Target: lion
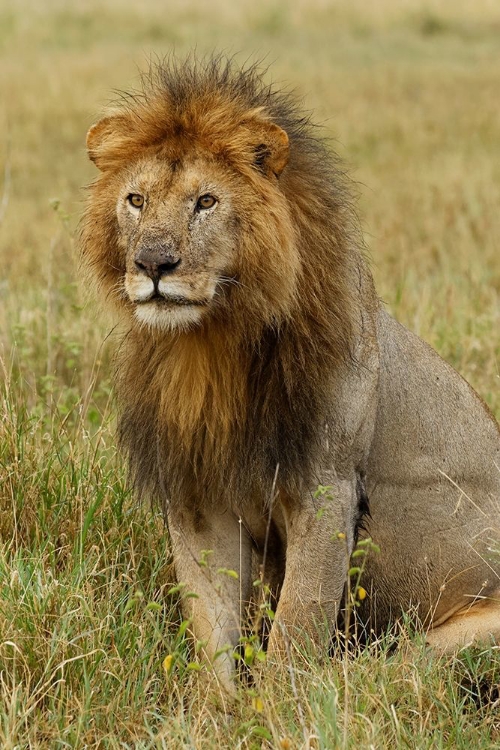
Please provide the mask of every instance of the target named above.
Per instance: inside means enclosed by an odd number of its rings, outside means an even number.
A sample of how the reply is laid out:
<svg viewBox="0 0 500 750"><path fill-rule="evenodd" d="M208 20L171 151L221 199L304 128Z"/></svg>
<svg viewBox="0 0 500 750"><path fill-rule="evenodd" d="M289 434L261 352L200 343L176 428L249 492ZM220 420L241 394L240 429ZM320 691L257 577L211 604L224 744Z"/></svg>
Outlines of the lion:
<svg viewBox="0 0 500 750"><path fill-rule="evenodd" d="M127 327L116 365L120 437L136 490L161 500L169 531L176 577L192 595L182 602L192 633L228 692L234 690L234 654L246 625L256 561L278 602L267 642L268 659L280 660L294 638L327 652L341 616L351 556L358 537L371 537L382 551L369 556L362 586L367 593L358 612L367 633L379 634L406 612L416 611L430 645L441 652L474 642L500 641L500 433L496 421L472 388L425 343L394 320L378 299L365 255L348 179L338 161L292 97L266 84L257 66L242 68L222 57L161 62L146 80L142 93L126 98L88 130L87 153L101 173L91 188L81 227L81 253L108 304L112 304ZM319 485L328 488L328 501L316 491Z"/></svg>

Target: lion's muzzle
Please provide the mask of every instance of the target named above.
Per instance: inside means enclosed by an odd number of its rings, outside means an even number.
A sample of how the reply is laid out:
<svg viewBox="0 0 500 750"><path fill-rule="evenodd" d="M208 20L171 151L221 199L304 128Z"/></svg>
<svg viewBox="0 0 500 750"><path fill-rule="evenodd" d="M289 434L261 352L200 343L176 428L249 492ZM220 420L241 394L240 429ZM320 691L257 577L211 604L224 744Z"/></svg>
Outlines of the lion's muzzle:
<svg viewBox="0 0 500 750"><path fill-rule="evenodd" d="M143 251L134 259L132 268L125 274L124 289L131 302L135 305L135 318L148 327L163 330L185 330L199 323L204 311L209 305L215 293L216 281L210 274L189 273L179 258L147 254Z"/></svg>

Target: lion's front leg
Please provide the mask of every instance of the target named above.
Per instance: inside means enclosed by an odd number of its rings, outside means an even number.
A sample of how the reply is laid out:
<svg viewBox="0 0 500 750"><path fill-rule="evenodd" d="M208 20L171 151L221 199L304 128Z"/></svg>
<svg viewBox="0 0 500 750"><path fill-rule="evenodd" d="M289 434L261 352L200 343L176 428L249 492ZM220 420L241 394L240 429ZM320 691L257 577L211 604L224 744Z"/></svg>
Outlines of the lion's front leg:
<svg viewBox="0 0 500 750"><path fill-rule="evenodd" d="M299 507L292 504L283 506L286 528L286 564L284 580L270 637L268 652L271 658L283 656L287 650L287 641L295 640L311 643L317 647L319 653L326 653L337 618L343 595L354 537L354 527L357 509L356 481L336 481L329 497L315 502L311 498Z"/></svg>
<svg viewBox="0 0 500 750"><path fill-rule="evenodd" d="M172 544L177 581L184 586L184 594L195 594L183 598L183 616L191 621L190 630L205 659L213 665L225 689L230 693L234 691L233 676L235 662L231 652L237 646L241 633L241 621L246 611L251 591L251 540L239 519L229 510L214 509L208 514L195 513L190 510L171 509L166 513Z"/></svg>

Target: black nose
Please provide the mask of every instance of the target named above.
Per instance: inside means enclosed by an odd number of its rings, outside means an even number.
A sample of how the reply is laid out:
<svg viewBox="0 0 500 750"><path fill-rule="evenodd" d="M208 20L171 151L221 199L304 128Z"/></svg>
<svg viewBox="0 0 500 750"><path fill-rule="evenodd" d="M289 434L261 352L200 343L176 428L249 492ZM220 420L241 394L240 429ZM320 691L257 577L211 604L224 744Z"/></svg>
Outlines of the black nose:
<svg viewBox="0 0 500 750"><path fill-rule="evenodd" d="M142 249L139 253L135 261L136 267L147 275L155 282L159 280L162 276L173 272L179 266L181 259L172 255L159 251L151 249Z"/></svg>

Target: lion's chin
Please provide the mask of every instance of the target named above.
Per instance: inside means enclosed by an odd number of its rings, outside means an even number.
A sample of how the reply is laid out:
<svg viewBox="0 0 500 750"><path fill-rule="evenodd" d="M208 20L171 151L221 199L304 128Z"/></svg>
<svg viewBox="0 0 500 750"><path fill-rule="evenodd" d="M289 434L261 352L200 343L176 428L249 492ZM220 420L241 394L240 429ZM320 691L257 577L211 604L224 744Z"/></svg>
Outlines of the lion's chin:
<svg viewBox="0 0 500 750"><path fill-rule="evenodd" d="M203 308L196 304L191 305L187 304L179 305L159 305L156 301L146 302L135 307L135 318L139 321L141 325L157 331L170 332L180 332L187 331L199 325L203 315Z"/></svg>

